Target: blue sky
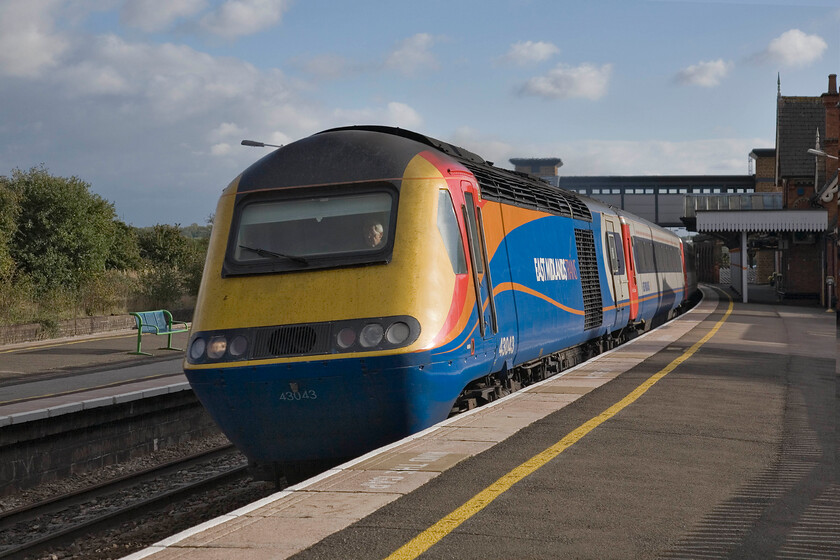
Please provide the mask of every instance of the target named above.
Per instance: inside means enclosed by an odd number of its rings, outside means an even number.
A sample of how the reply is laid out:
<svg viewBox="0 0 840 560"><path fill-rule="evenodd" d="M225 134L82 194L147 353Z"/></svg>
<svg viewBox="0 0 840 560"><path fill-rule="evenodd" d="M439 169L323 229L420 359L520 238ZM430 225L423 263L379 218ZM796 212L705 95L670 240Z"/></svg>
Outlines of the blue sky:
<svg viewBox="0 0 840 560"><path fill-rule="evenodd" d="M819 95L827 90L828 74L840 71L840 11L835 0L791 1L484 1L167 0L0 0L0 175L42 164L53 174L80 177L114 205L120 219L139 227L158 223L203 224L213 211L221 188L266 151L238 145L244 137L281 145L334 126L369 123L401 126L463 146L506 168L510 157L561 157L563 175L746 174L750 149L773 146L777 73L783 95Z"/></svg>

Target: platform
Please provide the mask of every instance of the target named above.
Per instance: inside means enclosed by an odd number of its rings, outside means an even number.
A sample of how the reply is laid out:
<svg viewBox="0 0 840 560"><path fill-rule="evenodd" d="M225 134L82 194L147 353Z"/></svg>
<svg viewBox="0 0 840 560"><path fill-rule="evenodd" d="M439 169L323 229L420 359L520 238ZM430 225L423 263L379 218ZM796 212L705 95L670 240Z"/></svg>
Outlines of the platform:
<svg viewBox="0 0 840 560"><path fill-rule="evenodd" d="M182 369L183 353L158 348L166 342L166 337L144 335L143 344L154 356L140 356L131 354L136 348L136 329L115 332L17 344L0 347L0 427L15 423L21 423L97 407L144 398L167 392L190 390ZM183 347L187 342L187 332L173 336L173 345Z"/></svg>
<svg viewBox="0 0 840 560"><path fill-rule="evenodd" d="M819 308L732 302L728 292L704 288L707 297L694 311L619 348L497 402L452 419L127 557L132 560L290 558L587 558L840 558L840 491L837 461L836 327L834 315Z"/></svg>

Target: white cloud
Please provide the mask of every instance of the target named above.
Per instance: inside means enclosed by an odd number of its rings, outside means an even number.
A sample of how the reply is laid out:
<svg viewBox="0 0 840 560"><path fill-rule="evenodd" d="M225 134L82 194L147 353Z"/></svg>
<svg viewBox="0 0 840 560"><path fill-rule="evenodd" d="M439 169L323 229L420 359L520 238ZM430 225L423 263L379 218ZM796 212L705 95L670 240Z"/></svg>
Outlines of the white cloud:
<svg viewBox="0 0 840 560"><path fill-rule="evenodd" d="M560 170L560 175L644 175L747 174L747 155L755 146L772 145L772 139L748 138L723 138L718 139L676 142L668 141L586 141L557 144L537 153L561 157L564 163Z"/></svg>
<svg viewBox="0 0 840 560"><path fill-rule="evenodd" d="M807 65L821 58L827 47L827 42L817 35L809 35L797 29L791 29L771 41L767 48L762 54L761 58L776 62L786 66L802 66Z"/></svg>
<svg viewBox="0 0 840 560"><path fill-rule="evenodd" d="M676 142L659 140L626 141L584 140L569 142L525 143L517 141L509 142L469 127L461 127L449 138L440 138L475 153L499 167L512 169L509 159L519 157L560 157L564 164L559 170L560 176L613 175L660 175L747 174L747 155L755 146L772 145L772 138L727 138Z"/></svg>
<svg viewBox="0 0 840 560"><path fill-rule="evenodd" d="M205 0L127 0L121 9L120 20L124 25L137 28L147 32L159 31L167 28L178 19L195 15L203 9L206 4Z"/></svg>
<svg viewBox="0 0 840 560"><path fill-rule="evenodd" d="M232 146L228 143L218 143L211 146L211 154L214 156L226 156L230 154L233 150Z"/></svg>
<svg viewBox="0 0 840 560"><path fill-rule="evenodd" d="M54 29L54 21L56 10L62 6L60 0L4 0L0 5L0 73L13 76L30 77L36 76L46 69L57 66L60 57L69 46L69 40Z"/></svg>
<svg viewBox="0 0 840 560"><path fill-rule="evenodd" d="M335 110L333 116L337 125L362 124L377 124L408 128L418 128L423 122L421 116L412 108L404 103L396 102L389 102L385 107L354 110Z"/></svg>
<svg viewBox="0 0 840 560"><path fill-rule="evenodd" d="M343 78L363 70L362 66L342 56L333 54L324 54L301 58L296 58L291 61L293 65L316 79L325 80L333 80Z"/></svg>
<svg viewBox="0 0 840 560"><path fill-rule="evenodd" d="M695 65L691 65L680 71L677 75L676 79L679 83L693 85L698 85L704 87L714 87L719 85L721 81L729 72L734 67L733 63L719 59L714 61L702 61Z"/></svg>
<svg viewBox="0 0 840 560"><path fill-rule="evenodd" d="M288 8L290 0L228 0L215 11L203 17L200 23L204 29L216 35L230 39L259 32L271 27L280 22L284 13Z"/></svg>
<svg viewBox="0 0 840 560"><path fill-rule="evenodd" d="M604 96L607 90L612 69L612 64L607 64L597 67L588 63L575 67L560 63L545 75L531 78L520 88L519 93L523 95L530 95L552 99L581 98L595 100Z"/></svg>
<svg viewBox="0 0 840 560"><path fill-rule="evenodd" d="M243 128L234 123L224 122L211 131L208 137L211 141L220 141L228 139L243 139L246 132Z"/></svg>
<svg viewBox="0 0 840 560"><path fill-rule="evenodd" d="M559 53L560 49L552 43L540 41L536 42L531 41L521 42L522 41L512 44L507 54L500 58L503 61L518 65L525 65L531 63L544 61Z"/></svg>
<svg viewBox="0 0 840 560"><path fill-rule="evenodd" d="M419 33L399 43L397 47L387 58L385 62L385 68L396 70L407 76L412 76L426 69L436 70L439 64L430 50L436 40L431 35L424 33Z"/></svg>

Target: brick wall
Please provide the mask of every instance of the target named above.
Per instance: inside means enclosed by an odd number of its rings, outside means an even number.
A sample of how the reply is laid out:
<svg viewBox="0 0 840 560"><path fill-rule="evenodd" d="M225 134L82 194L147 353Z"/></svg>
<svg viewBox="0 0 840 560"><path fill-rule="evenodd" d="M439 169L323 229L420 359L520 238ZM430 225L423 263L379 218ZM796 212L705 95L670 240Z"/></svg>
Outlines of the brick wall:
<svg viewBox="0 0 840 560"><path fill-rule="evenodd" d="M99 333L133 328L135 324L134 317L127 315L122 315L91 317L85 317L69 320L61 321L53 328L37 323L7 326L0 326L0 346L5 345L46 339Z"/></svg>
<svg viewBox="0 0 840 560"><path fill-rule="evenodd" d="M758 157L755 161L756 192L772 192L777 191L775 183L775 157Z"/></svg>

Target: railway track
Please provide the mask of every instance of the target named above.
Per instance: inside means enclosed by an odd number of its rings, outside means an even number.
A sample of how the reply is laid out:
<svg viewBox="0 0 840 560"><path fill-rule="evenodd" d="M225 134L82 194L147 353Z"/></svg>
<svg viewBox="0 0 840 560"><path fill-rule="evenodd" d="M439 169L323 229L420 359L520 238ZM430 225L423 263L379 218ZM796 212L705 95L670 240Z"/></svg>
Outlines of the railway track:
<svg viewBox="0 0 840 560"><path fill-rule="evenodd" d="M78 539L116 527L123 523L185 500L218 486L247 477L245 460L232 446L228 444L165 464L41 502L0 513L0 533L3 537L0 547L0 558L17 558L38 557L46 551L69 545Z"/></svg>

